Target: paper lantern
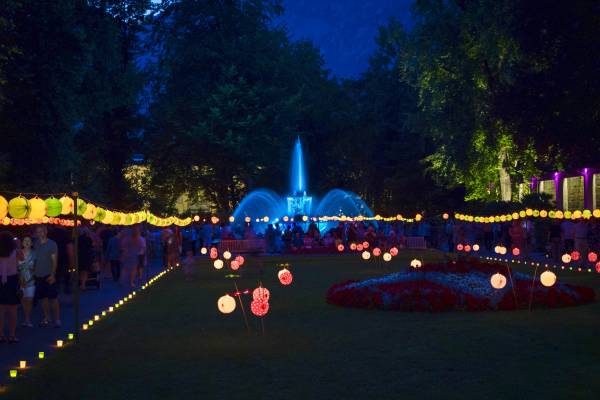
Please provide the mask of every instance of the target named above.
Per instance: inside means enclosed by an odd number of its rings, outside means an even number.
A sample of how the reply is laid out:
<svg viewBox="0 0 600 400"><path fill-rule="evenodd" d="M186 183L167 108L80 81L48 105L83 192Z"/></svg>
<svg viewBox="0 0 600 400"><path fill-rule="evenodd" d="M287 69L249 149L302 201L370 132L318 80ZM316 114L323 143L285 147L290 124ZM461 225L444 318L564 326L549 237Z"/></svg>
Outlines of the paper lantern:
<svg viewBox="0 0 600 400"><path fill-rule="evenodd" d="M45 202L41 198L35 197L31 199L30 198L29 203L30 211L28 217L33 220L41 220L46 214L47 210L47 206Z"/></svg>
<svg viewBox="0 0 600 400"><path fill-rule="evenodd" d="M369 244L370 246L369 242L365 241L362 244L363 249L365 249L369 248Z"/></svg>
<svg viewBox="0 0 600 400"><path fill-rule="evenodd" d="M571 260L574 261L578 261L580 257L580 253L576 250L571 253Z"/></svg>
<svg viewBox="0 0 600 400"><path fill-rule="evenodd" d="M211 259L216 259L218 257L218 253L216 249L217 248L211 248L210 253L210 255L209 255Z"/></svg>
<svg viewBox="0 0 600 400"><path fill-rule="evenodd" d="M478 244L474 244L472 248L475 252L479 251L480 247Z"/></svg>
<svg viewBox="0 0 600 400"><path fill-rule="evenodd" d="M365 260L369 260L371 256L371 253L367 251L363 251L361 255L362 259Z"/></svg>
<svg viewBox="0 0 600 400"><path fill-rule="evenodd" d="M386 263L387 262L391 261L392 257L392 255L390 253L386 252L383 255L383 259Z"/></svg>
<svg viewBox="0 0 600 400"><path fill-rule="evenodd" d="M243 256L239 255L237 257L236 255L235 261L240 265L238 266L242 266L244 264L245 260Z"/></svg>
<svg viewBox="0 0 600 400"><path fill-rule="evenodd" d="M235 260L233 260L230 262L230 266L232 270L238 270L240 267L239 263Z"/></svg>
<svg viewBox="0 0 600 400"><path fill-rule="evenodd" d="M449 214L447 213L443 213L442 217L443 217L444 220L447 220L449 218Z"/></svg>
<svg viewBox="0 0 600 400"><path fill-rule="evenodd" d="M74 209L74 203L73 199L67 196L62 196L59 200L61 203L62 207L61 214L64 215L68 215L72 213Z"/></svg>
<svg viewBox="0 0 600 400"><path fill-rule="evenodd" d="M342 244L338 244L337 249L339 252L343 252L344 250L344 245Z"/></svg>
<svg viewBox="0 0 600 400"><path fill-rule="evenodd" d="M206 255L208 251L206 247L202 247L200 251L202 253L200 254Z"/></svg>
<svg viewBox="0 0 600 400"><path fill-rule="evenodd" d="M350 249L353 251L357 250L357 246L356 243L351 243L350 245Z"/></svg>
<svg viewBox="0 0 600 400"><path fill-rule="evenodd" d="M464 246L464 251L466 252L470 252L471 250L471 246L467 244L465 245Z"/></svg>
<svg viewBox="0 0 600 400"><path fill-rule="evenodd" d="M504 246L500 246L500 254L502 255L506 255L507 251L507 248Z"/></svg>
<svg viewBox="0 0 600 400"><path fill-rule="evenodd" d="M458 251L462 251L464 247L463 244L459 244L461 243L457 244L456 248Z"/></svg>
<svg viewBox="0 0 600 400"><path fill-rule="evenodd" d="M110 224L112 223L114 218L114 214L112 211L108 210L106 210L105 213L104 218L100 221L105 224Z"/></svg>
<svg viewBox="0 0 600 400"><path fill-rule="evenodd" d="M236 306L236 302L234 298L232 296L228 295L223 295L225 296L220 297L217 302L219 311L224 314L229 314L231 313L235 310Z"/></svg>
<svg viewBox="0 0 600 400"><path fill-rule="evenodd" d="M377 257L379 257L381 254L381 249L379 248L374 248L373 251L373 255Z"/></svg>
<svg viewBox="0 0 600 400"><path fill-rule="evenodd" d="M357 244L356 247L356 251L363 251L363 245L361 244Z"/></svg>
<svg viewBox="0 0 600 400"><path fill-rule="evenodd" d="M598 257L596 253L595 252L591 252L589 253L588 254L588 261L592 263L596 262L598 259Z"/></svg>
<svg viewBox="0 0 600 400"><path fill-rule="evenodd" d="M563 263L568 264L571 260L571 255L570 255L566 253L562 255L561 259Z"/></svg>
<svg viewBox="0 0 600 400"><path fill-rule="evenodd" d="M281 270L280 270L278 274L278 277L281 284L286 285L286 286L291 284L293 280L293 277L290 271L285 268Z"/></svg>
<svg viewBox="0 0 600 400"><path fill-rule="evenodd" d="M8 201L2 196L0 196L0 220L4 219L7 216L8 212Z"/></svg>
<svg viewBox="0 0 600 400"><path fill-rule="evenodd" d="M415 217L415 221L419 222L422 218L422 215L420 214L416 214Z"/></svg>
<svg viewBox="0 0 600 400"><path fill-rule="evenodd" d="M599 273L600 273L600 261L596 263L595 268L596 272Z"/></svg>
<svg viewBox="0 0 600 400"><path fill-rule="evenodd" d="M398 248L394 247L393 246L390 250L390 254L393 256L397 256L398 254Z"/></svg>
<svg viewBox="0 0 600 400"><path fill-rule="evenodd" d="M512 252L513 256L518 257L520 254L520 249L515 247L515 248L512 249Z"/></svg>
<svg viewBox="0 0 600 400"><path fill-rule="evenodd" d="M547 270L540 275L540 281L544 286L549 287L553 286L556 282L557 278L555 274L552 272L548 270Z"/></svg>
<svg viewBox="0 0 600 400"><path fill-rule="evenodd" d="M78 198L77 201L77 213L79 216L83 216L87 208L87 203L83 200L80 198Z"/></svg>
<svg viewBox="0 0 600 400"><path fill-rule="evenodd" d="M505 287L507 282L506 278L503 274L497 273L493 275L492 276L490 280L491 286L496 289L501 289Z"/></svg>
<svg viewBox="0 0 600 400"><path fill-rule="evenodd" d="M9 201L8 206L8 213L12 218L21 219L25 218L28 216L30 209L29 201L25 198L21 196L13 198Z"/></svg>
<svg viewBox="0 0 600 400"><path fill-rule="evenodd" d="M216 259L213 264L215 269L222 269L224 265L224 264L223 260L217 259Z"/></svg>
<svg viewBox="0 0 600 400"><path fill-rule="evenodd" d="M97 209L96 206L90 203L88 203L85 211L82 215L84 219L91 220L96 216Z"/></svg>
<svg viewBox="0 0 600 400"><path fill-rule="evenodd" d="M417 259L413 259L410 264L410 266L416 269L420 268L422 265L421 261Z"/></svg>
<svg viewBox="0 0 600 400"><path fill-rule="evenodd" d="M232 255L231 252L228 251L224 251L223 253L223 257L225 260L229 260L230 259Z"/></svg>
<svg viewBox="0 0 600 400"><path fill-rule="evenodd" d="M264 301L268 302L270 298L270 294L269 290L263 287L259 287L255 289L252 291L253 300L257 300Z"/></svg>
<svg viewBox="0 0 600 400"><path fill-rule="evenodd" d="M266 301L257 300L253 300L251 303L251 312L255 315L259 317L263 317L264 316L268 313L269 309L269 303Z"/></svg>

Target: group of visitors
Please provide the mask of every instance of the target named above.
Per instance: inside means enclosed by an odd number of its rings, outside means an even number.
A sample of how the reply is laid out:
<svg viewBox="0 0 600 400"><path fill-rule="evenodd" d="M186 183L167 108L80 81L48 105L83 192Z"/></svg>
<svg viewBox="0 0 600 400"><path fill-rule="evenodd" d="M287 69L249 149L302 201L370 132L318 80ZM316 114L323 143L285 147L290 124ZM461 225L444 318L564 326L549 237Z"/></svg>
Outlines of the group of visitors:
<svg viewBox="0 0 600 400"><path fill-rule="evenodd" d="M18 233L7 231L0 232L0 343L15 343L19 341L16 335L18 304L22 306L23 316L22 327L33 328L32 313L34 304L41 304L42 316L38 323L39 327L61 327L59 292L69 296L71 292L72 267L74 263L74 248L72 238L72 230L54 226L49 233L47 225L38 225L31 231L22 231ZM139 226L120 229L105 226L95 230L85 226L78 229L78 245L77 249L79 276L77 284L81 290L86 290L90 280L95 281L96 286L100 287L101 273L105 266L114 281L134 288L141 285L147 255L146 248L146 240Z"/></svg>

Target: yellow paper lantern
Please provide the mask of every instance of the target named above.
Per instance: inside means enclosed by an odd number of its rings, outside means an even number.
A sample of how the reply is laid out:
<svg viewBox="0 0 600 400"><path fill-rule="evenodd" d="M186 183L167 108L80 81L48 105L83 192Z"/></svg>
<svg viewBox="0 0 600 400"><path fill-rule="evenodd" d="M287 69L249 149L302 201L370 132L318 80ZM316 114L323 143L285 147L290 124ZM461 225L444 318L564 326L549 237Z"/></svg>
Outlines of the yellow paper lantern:
<svg viewBox="0 0 600 400"><path fill-rule="evenodd" d="M73 199L67 196L64 196L59 199L62 205L61 215L68 215L72 213L74 209L74 203Z"/></svg>
<svg viewBox="0 0 600 400"><path fill-rule="evenodd" d="M93 219L95 216L97 211L97 207L94 205L88 202L85 210L82 216L84 219L89 220Z"/></svg>
<svg viewBox="0 0 600 400"><path fill-rule="evenodd" d="M387 252L383 254L383 259L386 263L387 262L391 261L392 257L393 256L389 253Z"/></svg>
<svg viewBox="0 0 600 400"><path fill-rule="evenodd" d="M234 298L232 296L228 295L224 295L219 298L217 304L218 304L218 308L221 313L226 314L232 313L234 311L236 307L236 302Z"/></svg>
<svg viewBox="0 0 600 400"><path fill-rule="evenodd" d="M29 203L30 207L29 218L35 220L41 219L46 216L47 208L46 202L40 198L35 197L31 199L30 198Z"/></svg>
<svg viewBox="0 0 600 400"><path fill-rule="evenodd" d="M222 269L224 265L224 264L223 260L219 259L216 259L213 264L214 268L217 269Z"/></svg>
<svg viewBox="0 0 600 400"><path fill-rule="evenodd" d="M501 289L505 287L507 282L506 278L503 274L497 273L493 275L492 276L490 280L491 286L496 289Z"/></svg>
<svg viewBox="0 0 600 400"><path fill-rule="evenodd" d="M420 268L422 265L421 261L417 259L413 259L410 264L411 267L416 268Z"/></svg>
<svg viewBox="0 0 600 400"><path fill-rule="evenodd" d="M28 214L29 216L30 208L29 201L25 197L19 196L10 200L8 204L8 213L12 218L21 219L27 218Z"/></svg>
<svg viewBox="0 0 600 400"><path fill-rule="evenodd" d="M4 219L7 216L8 212L8 201L2 196L0 196L0 220Z"/></svg>
<svg viewBox="0 0 600 400"><path fill-rule="evenodd" d="M553 286L556 282L557 278L555 274L551 271L547 270L540 275L540 281L544 287L549 287Z"/></svg>
<svg viewBox="0 0 600 400"><path fill-rule="evenodd" d="M539 217L546 218L548 216L548 212L545 210L541 210L539 215L541 216Z"/></svg>
<svg viewBox="0 0 600 400"><path fill-rule="evenodd" d="M232 255L231 252L228 251L224 251L223 253L223 257L225 260L229 260L230 259Z"/></svg>
<svg viewBox="0 0 600 400"><path fill-rule="evenodd" d="M105 224L111 224L113 220L114 216L114 214L112 211L106 210L105 213L105 215L102 221L101 222Z"/></svg>
<svg viewBox="0 0 600 400"><path fill-rule="evenodd" d="M567 253L566 253L562 255L561 259L563 263L567 264L571 262L571 255Z"/></svg>
<svg viewBox="0 0 600 400"><path fill-rule="evenodd" d="M363 251L361 255L362 259L365 260L369 260L371 256L371 253L367 251Z"/></svg>

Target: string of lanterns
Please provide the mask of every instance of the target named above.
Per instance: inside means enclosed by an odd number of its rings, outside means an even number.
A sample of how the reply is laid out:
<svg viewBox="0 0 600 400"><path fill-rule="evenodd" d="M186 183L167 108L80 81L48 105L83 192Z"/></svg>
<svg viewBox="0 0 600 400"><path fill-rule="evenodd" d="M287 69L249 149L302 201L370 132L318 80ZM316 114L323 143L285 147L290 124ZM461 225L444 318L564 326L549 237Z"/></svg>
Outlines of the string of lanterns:
<svg viewBox="0 0 600 400"><path fill-rule="evenodd" d="M133 300L139 293L135 291L132 291L114 304L90 318L87 322L82 324L81 331L89 331L94 326L125 305ZM18 378L19 374L32 367L30 366L27 360L20 360L18 367L9 370L9 376L12 380ZM151 278L148 282L141 286L142 291L146 290L169 272L173 271L176 267L171 267L162 271ZM61 349L65 347L69 344L75 341L75 333L68 333L66 339L58 339L52 347L55 349ZM40 360L45 359L46 355L44 351L39 351L36 358Z"/></svg>

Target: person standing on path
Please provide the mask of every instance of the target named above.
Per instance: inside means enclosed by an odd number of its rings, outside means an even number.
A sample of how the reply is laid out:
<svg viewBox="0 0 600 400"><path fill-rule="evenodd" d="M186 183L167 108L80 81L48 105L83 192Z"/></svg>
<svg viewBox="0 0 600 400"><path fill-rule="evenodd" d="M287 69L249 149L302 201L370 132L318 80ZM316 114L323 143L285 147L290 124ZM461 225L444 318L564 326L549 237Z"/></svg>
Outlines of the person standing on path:
<svg viewBox="0 0 600 400"><path fill-rule="evenodd" d="M22 260L18 260L18 266L20 285L22 292L22 297L21 302L25 320L21 325L25 327L33 327L31 320L31 315L35 290L35 279L34 275L35 267L35 254L32 248L33 243L31 237L25 236L22 240Z"/></svg>
<svg viewBox="0 0 600 400"><path fill-rule="evenodd" d="M47 227L43 225L38 225L35 230L37 238L34 249L36 255L35 262L35 282L37 298L41 301L44 318L40 323L40 326L44 327L48 326L51 320L50 313L50 305L54 315L54 323L55 327L61 327L60 312L60 307L58 299L58 294L56 277L57 265L57 244L52 240L48 238Z"/></svg>
<svg viewBox="0 0 600 400"><path fill-rule="evenodd" d="M17 269L17 258L15 240L13 236L10 232L5 231L0 233L0 342L17 343L16 333L17 315L17 306L19 302L18 294L19 284ZM5 314L8 314L8 336L4 337L4 328Z"/></svg>

